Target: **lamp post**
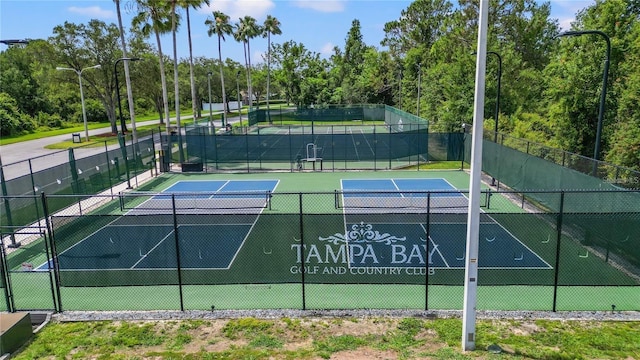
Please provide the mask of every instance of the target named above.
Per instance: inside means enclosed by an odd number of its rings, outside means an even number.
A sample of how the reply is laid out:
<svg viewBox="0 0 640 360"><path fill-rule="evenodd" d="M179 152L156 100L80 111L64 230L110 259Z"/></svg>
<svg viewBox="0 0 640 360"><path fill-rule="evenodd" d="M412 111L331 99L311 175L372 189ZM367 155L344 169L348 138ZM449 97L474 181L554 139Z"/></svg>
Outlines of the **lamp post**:
<svg viewBox="0 0 640 360"><path fill-rule="evenodd" d="M209 112L210 113L209 120L209 127L211 127L213 123L212 107L211 98L211 80L212 72L208 72L207 74L208 86L208 92Z"/></svg>
<svg viewBox="0 0 640 360"><path fill-rule="evenodd" d="M596 34L602 36L606 42L606 56L604 65L602 90L600 98L598 119L596 137L596 141L593 158L594 158L593 172L593 176L597 176L597 162L600 151L601 136L605 106L607 83L610 59L611 48L609 36L603 32L598 30L585 30L581 31L567 31L560 34L556 37L573 36L579 36L587 34Z"/></svg>
<svg viewBox="0 0 640 360"><path fill-rule="evenodd" d="M487 54L492 54L496 56L498 60L497 88L496 102L494 114L494 142L498 143L497 142L498 130L498 121L500 105L501 84L502 64L501 56L496 52L491 51L487 51Z"/></svg>
<svg viewBox="0 0 640 360"><path fill-rule="evenodd" d="M82 79L82 74L84 70L100 68L101 66L100 64L85 68L78 70L72 68L60 67L56 67L56 70L66 70L75 72L78 75L79 81L81 100L82 111L85 133L85 138L88 143L89 139L89 135L88 132L86 112L85 108L83 92Z"/></svg>
<svg viewBox="0 0 640 360"><path fill-rule="evenodd" d="M399 72L398 91L398 107L401 111L402 109L402 83L403 75L402 70L401 68Z"/></svg>
<svg viewBox="0 0 640 360"><path fill-rule="evenodd" d="M116 60L114 64L114 68L116 88L116 92L119 111L120 122L121 126L121 132L124 134L126 130L126 124L123 118L121 103L120 97L118 77L117 64L121 61L128 61L126 60L135 61L140 60L140 58L135 57L137 58L120 58ZM132 126L135 133L135 127L132 123Z"/></svg>
<svg viewBox="0 0 640 360"><path fill-rule="evenodd" d="M498 124L500 104L501 85L502 63L501 56L496 52L491 51L487 51L487 54L492 54L496 56L498 60L497 88L496 102L494 114L494 143L497 143L498 133ZM492 179L491 185L495 187L495 179L493 176Z"/></svg>
<svg viewBox="0 0 640 360"><path fill-rule="evenodd" d="M417 108L416 112L418 117L420 116L420 102L421 82L421 65L422 64L418 63L418 75L417 94Z"/></svg>
<svg viewBox="0 0 640 360"><path fill-rule="evenodd" d="M244 124L242 124L241 101L241 95L239 91L239 77L241 73L241 71L238 71L236 75L237 94L238 108L239 117L241 129L243 125ZM270 115L271 114L268 114L269 118L269 120L271 120ZM270 121L269 121L270 124L272 122Z"/></svg>

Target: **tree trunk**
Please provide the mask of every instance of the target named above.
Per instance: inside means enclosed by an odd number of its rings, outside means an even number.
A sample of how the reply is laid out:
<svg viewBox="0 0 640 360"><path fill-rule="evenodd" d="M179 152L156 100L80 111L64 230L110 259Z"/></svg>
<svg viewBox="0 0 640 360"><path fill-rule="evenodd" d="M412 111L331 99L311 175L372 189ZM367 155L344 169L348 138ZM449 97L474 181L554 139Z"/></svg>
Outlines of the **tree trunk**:
<svg viewBox="0 0 640 360"><path fill-rule="evenodd" d="M188 35L189 58L190 68L190 81L191 85L192 105L194 120L199 116L199 109L197 96L195 83L194 72L193 58L192 43L191 37L190 24L189 7L187 5L186 10L187 27Z"/></svg>
<svg viewBox="0 0 640 360"><path fill-rule="evenodd" d="M163 119L161 115L160 120L160 125L170 126L170 114L168 104L168 92L167 88L166 75L164 67L163 55L162 50L159 31L155 31L158 49L159 58L160 76L161 74L162 91L164 111L165 115L165 119Z"/></svg>
<svg viewBox="0 0 640 360"><path fill-rule="evenodd" d="M132 129L133 141L137 143L137 132L135 122L134 104L133 99L129 68L129 63L126 59L124 62L125 79L127 91L127 96ZM120 0L115 0L116 4L117 12L118 24L120 32L120 37L123 54L124 59L128 57L124 33L124 29L122 24L122 20L120 8ZM123 133L126 129L122 129Z"/></svg>
<svg viewBox="0 0 640 360"><path fill-rule="evenodd" d="M218 37L218 41L219 63L219 68L221 81L223 109L223 115L222 126L224 127L229 123L226 121L227 117L228 109L226 100L226 96L224 80L223 71L223 64L221 58L221 36L219 33Z"/></svg>

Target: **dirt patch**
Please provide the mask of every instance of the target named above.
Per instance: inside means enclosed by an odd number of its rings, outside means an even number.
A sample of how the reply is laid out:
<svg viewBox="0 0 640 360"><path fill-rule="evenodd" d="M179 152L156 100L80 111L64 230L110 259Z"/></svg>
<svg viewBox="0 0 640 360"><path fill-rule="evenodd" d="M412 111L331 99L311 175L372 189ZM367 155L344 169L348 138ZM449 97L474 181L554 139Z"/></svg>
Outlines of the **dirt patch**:
<svg viewBox="0 0 640 360"><path fill-rule="evenodd" d="M360 349L345 351L337 352L330 357L331 360L359 360L363 359L374 360L388 360L399 359L396 353L392 351L386 351L376 350L368 348L358 348Z"/></svg>

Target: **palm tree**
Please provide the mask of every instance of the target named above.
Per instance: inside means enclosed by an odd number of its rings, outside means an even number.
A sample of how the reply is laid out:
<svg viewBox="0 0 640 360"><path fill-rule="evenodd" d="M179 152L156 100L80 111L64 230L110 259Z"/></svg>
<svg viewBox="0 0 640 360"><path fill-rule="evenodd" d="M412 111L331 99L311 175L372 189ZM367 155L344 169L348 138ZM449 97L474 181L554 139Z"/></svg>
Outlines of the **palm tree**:
<svg viewBox="0 0 640 360"><path fill-rule="evenodd" d="M181 0L182 5L186 11L187 28L188 38L189 54L190 74L190 78L192 101L192 106L194 118L195 121L197 115L198 109L197 95L196 90L194 73L193 56L190 24L190 20L189 7L196 9L204 4L209 5L211 1L207 0Z"/></svg>
<svg viewBox="0 0 640 360"><path fill-rule="evenodd" d="M131 87L130 76L128 62L124 61L125 78L128 98L129 107L129 111L131 120L133 133L133 137L134 143L137 139L137 134L135 124L135 118L133 102ZM122 24L122 20L120 4L120 0L113 0L116 6L119 31L123 57L126 58L128 57L124 33L124 28ZM126 132L126 124L123 122L121 131L122 133Z"/></svg>
<svg viewBox="0 0 640 360"><path fill-rule="evenodd" d="M227 108L226 94L225 89L223 71L223 65L221 53L221 41L225 41L225 35L229 35L233 33L233 28L229 21L229 16L219 11L213 11L213 18L209 18L204 22L209 28L207 32L209 36L217 35L218 39L219 67L222 92L222 99L224 108L222 125L224 129L226 124Z"/></svg>
<svg viewBox="0 0 640 360"><path fill-rule="evenodd" d="M268 40L267 65L267 91L266 96L267 112L267 116L270 124L271 123L269 99L270 99L270 69L271 47L271 34L278 35L282 33L280 27L281 24L277 18L268 15L263 24L263 28L264 32Z"/></svg>
<svg viewBox="0 0 640 360"><path fill-rule="evenodd" d="M184 156L182 138L180 109L179 92L179 79L178 68L177 45L178 14L176 12L177 8L179 5L180 0L168 0L168 4L170 8L171 22L171 28L173 48L174 81L174 98L178 140L178 150L180 163L184 163Z"/></svg>
<svg viewBox="0 0 640 360"><path fill-rule="evenodd" d="M236 31L232 33L234 38L237 42L241 42L243 45L244 57L245 65L245 73L247 88L247 96L250 97L249 94L249 74L246 70L247 70L247 44L244 38L241 27L241 23L240 25L239 23L234 25ZM240 96L239 93L238 96Z"/></svg>
<svg viewBox="0 0 640 360"><path fill-rule="evenodd" d="M168 94L166 76L164 68L164 59L160 37L161 34L168 33L171 29L171 25L169 21L169 13L167 7L162 6L162 3L154 0L137 0L138 14L132 20L132 26L139 28L144 36L148 36L153 32L155 36L158 49L158 53L162 90L164 113L165 118L160 118L160 125L170 126L170 114L168 104Z"/></svg>
<svg viewBox="0 0 640 360"><path fill-rule="evenodd" d="M181 122L180 114L179 91L178 61L177 52L177 36L178 21L177 23L178 14L176 13L176 9L178 6L178 0L168 0L167 3L170 8L171 24L171 29L173 48L174 81L174 91L175 101L174 99L175 107L176 119L178 130L178 134L180 134ZM180 158L181 162L182 162L182 157Z"/></svg>
<svg viewBox="0 0 640 360"><path fill-rule="evenodd" d="M238 27L238 32L240 33L240 37L246 42L247 52L246 52L248 61L247 62L248 81L249 97L249 108L252 109L252 101L253 95L251 79L251 72L250 49L250 39L254 38L258 36L262 33L262 29L260 25L257 24L256 19L250 16L246 16L240 19L240 23Z"/></svg>

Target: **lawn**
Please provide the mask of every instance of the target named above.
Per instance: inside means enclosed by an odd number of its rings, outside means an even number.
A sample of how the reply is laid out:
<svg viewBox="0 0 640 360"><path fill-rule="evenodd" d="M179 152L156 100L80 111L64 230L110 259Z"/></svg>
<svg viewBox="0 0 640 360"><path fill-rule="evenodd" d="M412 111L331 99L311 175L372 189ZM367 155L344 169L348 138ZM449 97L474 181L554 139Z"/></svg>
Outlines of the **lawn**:
<svg viewBox="0 0 640 360"><path fill-rule="evenodd" d="M30 344L12 358L17 359L53 358L132 359L389 359L640 359L640 327L638 322L560 321L540 320L479 320L476 325L477 334L476 351L463 352L461 346L462 321L458 318L429 319L410 317L403 318L381 317L348 317L292 318L285 317L265 319L253 318L141 321L52 322L38 332Z"/></svg>

